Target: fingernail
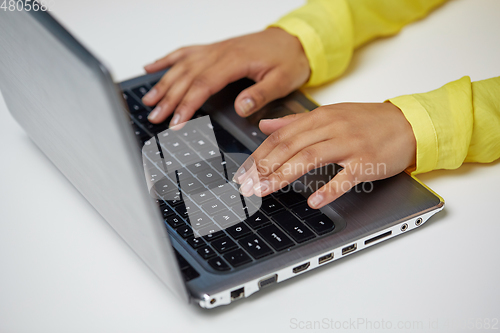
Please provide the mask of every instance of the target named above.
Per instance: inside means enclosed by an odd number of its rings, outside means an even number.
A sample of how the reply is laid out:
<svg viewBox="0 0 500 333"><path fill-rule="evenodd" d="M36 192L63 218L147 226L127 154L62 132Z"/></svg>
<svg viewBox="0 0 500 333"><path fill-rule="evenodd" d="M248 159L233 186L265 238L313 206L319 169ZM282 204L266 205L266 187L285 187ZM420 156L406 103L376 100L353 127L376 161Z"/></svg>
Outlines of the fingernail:
<svg viewBox="0 0 500 333"><path fill-rule="evenodd" d="M312 196L309 201L312 208L317 207L321 204L324 198L322 194L318 193L317 193Z"/></svg>
<svg viewBox="0 0 500 333"><path fill-rule="evenodd" d="M143 100L146 100L154 98L157 94L158 92L156 88L152 88L148 93L143 96Z"/></svg>
<svg viewBox="0 0 500 333"><path fill-rule="evenodd" d="M264 180L262 181L261 181L257 184L254 187L255 192L260 193L264 193L269 189L270 185L269 181L265 180Z"/></svg>
<svg viewBox="0 0 500 333"><path fill-rule="evenodd" d="M180 119L180 115L179 114L175 114L172 119L170 123L169 127L172 127L178 124Z"/></svg>
<svg viewBox="0 0 500 333"><path fill-rule="evenodd" d="M253 99L251 98L245 98L239 103L239 107L240 111L242 114L246 114L250 112L255 106L255 103Z"/></svg>
<svg viewBox="0 0 500 333"><path fill-rule="evenodd" d="M242 175L243 176L245 173L245 168L243 167L239 167L241 168L237 171L232 179L233 182L238 183Z"/></svg>
<svg viewBox="0 0 500 333"><path fill-rule="evenodd" d="M155 118L157 118L161 110L161 106L156 106L148 116L148 120L155 120Z"/></svg>
<svg viewBox="0 0 500 333"><path fill-rule="evenodd" d="M245 182L240 188L240 190L243 195L250 194L250 192L253 187L253 182L252 178L250 178L245 181Z"/></svg>

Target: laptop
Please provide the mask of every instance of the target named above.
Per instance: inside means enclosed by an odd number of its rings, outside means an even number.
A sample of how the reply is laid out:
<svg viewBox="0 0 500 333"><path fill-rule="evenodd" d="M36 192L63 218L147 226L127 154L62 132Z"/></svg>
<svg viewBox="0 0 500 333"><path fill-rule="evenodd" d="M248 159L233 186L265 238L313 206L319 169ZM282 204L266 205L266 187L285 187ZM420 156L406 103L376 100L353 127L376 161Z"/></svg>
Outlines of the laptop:
<svg viewBox="0 0 500 333"><path fill-rule="evenodd" d="M318 210L307 207L307 196L333 177L342 168L333 164L312 171L283 189L263 198L241 196L232 178L249 156L267 137L257 128L260 119L310 111L318 106L299 90L271 103L249 118L239 118L233 108L234 99L241 90L252 84L250 80L241 80L231 84L209 99L190 121L180 128L168 129L168 122L156 125L147 122L147 114L152 110L141 103L141 98L162 76L164 72L146 75L116 84L106 67L90 53L46 11L21 9L0 12L0 90L12 115L36 144L159 278L179 299L208 309L225 305L369 247L422 226L431 216L443 209L444 200L406 172L378 182L360 184L334 202Z"/></svg>

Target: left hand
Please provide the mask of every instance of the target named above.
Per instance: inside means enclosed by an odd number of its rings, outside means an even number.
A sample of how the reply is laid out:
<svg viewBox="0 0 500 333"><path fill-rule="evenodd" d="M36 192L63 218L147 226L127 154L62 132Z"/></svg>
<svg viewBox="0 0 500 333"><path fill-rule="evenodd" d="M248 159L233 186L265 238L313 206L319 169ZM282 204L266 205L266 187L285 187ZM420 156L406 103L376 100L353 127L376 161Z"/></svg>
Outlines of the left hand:
<svg viewBox="0 0 500 333"><path fill-rule="evenodd" d="M343 103L320 107L308 113L287 116L279 119L260 121L260 129L269 136L264 142L251 156L255 162L257 175L251 176L249 171L235 181L242 183L241 190L242 194L248 196L253 194L265 196L289 184L304 174L323 165L335 163L345 168L308 198L309 207L317 209L333 201L360 182L373 181L394 176L416 163L416 141L411 127L399 108L389 103Z"/></svg>

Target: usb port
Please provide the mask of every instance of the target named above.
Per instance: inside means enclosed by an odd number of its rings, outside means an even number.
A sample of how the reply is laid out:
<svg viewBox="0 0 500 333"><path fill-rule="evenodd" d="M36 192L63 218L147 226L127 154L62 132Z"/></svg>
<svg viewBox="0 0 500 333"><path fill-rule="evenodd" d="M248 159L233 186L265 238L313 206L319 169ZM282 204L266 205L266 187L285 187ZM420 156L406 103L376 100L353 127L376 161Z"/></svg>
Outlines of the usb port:
<svg viewBox="0 0 500 333"><path fill-rule="evenodd" d="M293 269L293 273L297 273L296 274L300 272L304 271L310 266L310 262L307 262L307 263L300 265L294 268Z"/></svg>
<svg viewBox="0 0 500 333"><path fill-rule="evenodd" d="M334 256L333 252L331 253L330 253L319 258L318 261L319 264L322 264L331 260L335 257Z"/></svg>
<svg viewBox="0 0 500 333"><path fill-rule="evenodd" d="M357 249L357 243L355 243L353 244L343 248L342 251L342 255L345 255L354 251Z"/></svg>

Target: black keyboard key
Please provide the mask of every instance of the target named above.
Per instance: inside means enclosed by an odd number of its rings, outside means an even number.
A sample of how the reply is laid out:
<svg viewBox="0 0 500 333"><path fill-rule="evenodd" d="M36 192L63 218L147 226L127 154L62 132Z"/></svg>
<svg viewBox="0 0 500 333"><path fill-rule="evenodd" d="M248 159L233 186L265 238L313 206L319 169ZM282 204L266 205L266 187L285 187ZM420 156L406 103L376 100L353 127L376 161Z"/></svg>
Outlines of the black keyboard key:
<svg viewBox="0 0 500 333"><path fill-rule="evenodd" d="M231 226L240 222L242 220L230 211L225 211L225 212L215 215L213 218L216 223L223 227L226 227Z"/></svg>
<svg viewBox="0 0 500 333"><path fill-rule="evenodd" d="M235 205L235 204L240 205L242 205L241 197L239 192L235 190L233 190L222 194L220 197L221 200L227 205L231 207Z"/></svg>
<svg viewBox="0 0 500 333"><path fill-rule="evenodd" d="M208 185L213 187L216 185L210 185L208 184L216 183L217 185L226 183L226 180L220 175L210 168L205 170L200 171L197 175L198 178L203 184Z"/></svg>
<svg viewBox="0 0 500 333"><path fill-rule="evenodd" d="M243 223L239 223L237 224L225 229L233 238L238 239L251 233L251 229Z"/></svg>
<svg viewBox="0 0 500 333"><path fill-rule="evenodd" d="M335 227L334 222L329 218L326 215L322 214L322 215L309 218L305 219L306 224L313 229L316 233L320 235L333 231Z"/></svg>
<svg viewBox="0 0 500 333"><path fill-rule="evenodd" d="M239 243L253 258L258 259L264 257L273 253L273 250L263 242L261 238L256 235L251 235L239 240Z"/></svg>
<svg viewBox="0 0 500 333"><path fill-rule="evenodd" d="M165 149L169 151L170 153L174 153L180 151L184 151L189 148L187 146L184 142L177 138L171 138L168 136L164 137L163 135L159 135L159 140L162 146L162 149L165 153Z"/></svg>
<svg viewBox="0 0 500 333"><path fill-rule="evenodd" d="M196 162L186 166L187 169L194 174L197 175L198 173L211 168L210 167L206 162Z"/></svg>
<svg viewBox="0 0 500 333"><path fill-rule="evenodd" d="M213 184L211 187L209 184L208 188L217 196L223 195L222 194L222 193L233 190L235 190L235 187L230 183L225 183L223 184Z"/></svg>
<svg viewBox="0 0 500 333"><path fill-rule="evenodd" d="M259 211L254 214L245 220L250 226L251 228L256 229L268 224L270 221L268 217L264 215L261 211Z"/></svg>
<svg viewBox="0 0 500 333"><path fill-rule="evenodd" d="M206 226L211 223L212 223L211 219L206 215L202 213L198 213L191 216L189 218L189 223L193 229L198 230Z"/></svg>
<svg viewBox="0 0 500 333"><path fill-rule="evenodd" d="M179 190L178 189L177 184L175 184L170 180L166 178L165 178L158 180L154 185L154 187L156 191L160 196L165 196L167 200L168 198L168 193Z"/></svg>
<svg viewBox="0 0 500 333"><path fill-rule="evenodd" d="M236 267L243 265L252 261L250 257L241 249L237 249L224 255L224 259L228 261L231 266Z"/></svg>
<svg viewBox="0 0 500 333"><path fill-rule="evenodd" d="M172 227L175 228L185 225L185 223L183 219L176 215L171 216L167 217L165 221Z"/></svg>
<svg viewBox="0 0 500 333"><path fill-rule="evenodd" d="M198 159L200 159L199 158L195 152L189 149L184 149L186 150L182 150L176 153L175 156L183 165L188 165Z"/></svg>
<svg viewBox="0 0 500 333"><path fill-rule="evenodd" d="M181 237L186 238L187 238L193 235L193 231L192 231L191 227L187 226L182 226L176 229L176 231Z"/></svg>
<svg viewBox="0 0 500 333"><path fill-rule="evenodd" d="M270 225L259 230L258 234L277 251L281 251L294 245L293 241L274 225Z"/></svg>
<svg viewBox="0 0 500 333"><path fill-rule="evenodd" d="M215 251L208 246L206 246L197 250L198 254L203 257L201 258L207 259L211 258L217 255Z"/></svg>
<svg viewBox="0 0 500 333"><path fill-rule="evenodd" d="M193 192L202 188L203 188L203 185L199 181L194 178L186 178L184 179L180 179L180 187L181 191L183 191L187 193L193 193Z"/></svg>
<svg viewBox="0 0 500 333"><path fill-rule="evenodd" d="M173 209L166 205L164 205L160 207L160 209L164 218L165 219L170 216L174 215L175 214L173 210Z"/></svg>
<svg viewBox="0 0 500 333"><path fill-rule="evenodd" d="M188 238L187 242L195 249L199 248L200 247L205 245L206 244L201 237L193 237L195 236Z"/></svg>
<svg viewBox="0 0 500 333"><path fill-rule="evenodd" d="M274 214L284 209L283 205L280 204L276 199L267 197L265 200L263 200L261 209L267 214L270 215Z"/></svg>
<svg viewBox="0 0 500 333"><path fill-rule="evenodd" d="M194 193L189 196L191 200L195 202L199 205L216 198L215 197L211 192L205 191L204 192L196 193Z"/></svg>
<svg viewBox="0 0 500 333"><path fill-rule="evenodd" d="M170 192L165 199L168 203L169 204L173 207L177 206L183 203L182 199L181 201L181 196L179 191L175 191L177 192Z"/></svg>
<svg viewBox="0 0 500 333"><path fill-rule="evenodd" d="M123 92L123 96L126 101L130 112L133 113L137 113L145 111L145 110L141 103L134 98L129 92Z"/></svg>
<svg viewBox="0 0 500 333"><path fill-rule="evenodd" d="M201 236L202 235L204 240L208 242L210 242L223 236L225 236L224 232L214 225L210 227L206 227L198 232Z"/></svg>
<svg viewBox="0 0 500 333"><path fill-rule="evenodd" d="M161 207L161 206L166 205L165 201L162 199L156 199L155 202L157 205Z"/></svg>
<svg viewBox="0 0 500 333"><path fill-rule="evenodd" d="M209 265L213 268L218 271L225 271L230 270L230 266L223 260L219 257L218 257L208 260Z"/></svg>
<svg viewBox="0 0 500 333"><path fill-rule="evenodd" d="M138 112L133 114L133 117L141 123L143 124L145 123L149 123L147 119L149 112L145 110L139 110Z"/></svg>
<svg viewBox="0 0 500 333"><path fill-rule="evenodd" d="M304 219L311 216L316 215L321 213L321 211L317 209L313 209L309 207L307 203L304 203L294 208L292 208L292 210L299 218Z"/></svg>
<svg viewBox="0 0 500 333"><path fill-rule="evenodd" d="M191 203L191 204L186 205L186 203L185 201L183 205L179 205L175 207L175 211L182 217L186 219L188 219L191 214L193 214L193 215L199 212L199 209Z"/></svg>
<svg viewBox="0 0 500 333"><path fill-rule="evenodd" d="M216 249L219 253L223 253L233 249L237 247L237 244L228 237L226 236L221 238L220 238L211 242L212 247Z"/></svg>
<svg viewBox="0 0 500 333"><path fill-rule="evenodd" d="M227 209L222 202L221 202L217 200L212 200L205 203L201 206L204 211L210 216L213 216L218 213L226 209Z"/></svg>
<svg viewBox="0 0 500 333"><path fill-rule="evenodd" d="M147 122L145 122L144 125L149 132L155 134L161 133L161 132L165 131L168 127L166 122L158 124L154 124Z"/></svg>
<svg viewBox="0 0 500 333"><path fill-rule="evenodd" d="M217 196L219 196L223 193L232 190L236 189L235 188L232 184L228 183L223 183L225 184L216 184L213 186L209 186L210 190Z"/></svg>
<svg viewBox="0 0 500 333"><path fill-rule="evenodd" d="M144 131L143 129L136 125L132 126L132 127L136 137L139 141L141 141L145 142L150 139L151 136Z"/></svg>
<svg viewBox="0 0 500 333"><path fill-rule="evenodd" d="M305 225L292 214L288 211L284 211L273 216L273 218L281 228L287 232L297 243L301 243L311 239L315 237L314 233L308 229Z"/></svg>
<svg viewBox="0 0 500 333"><path fill-rule="evenodd" d="M286 207L292 207L305 202L308 200L305 197L298 193L294 192L289 192L279 196L278 200Z"/></svg>
<svg viewBox="0 0 500 333"><path fill-rule="evenodd" d="M136 88L132 89L132 91L138 98L142 99L144 95L151 89L144 85L143 85Z"/></svg>

